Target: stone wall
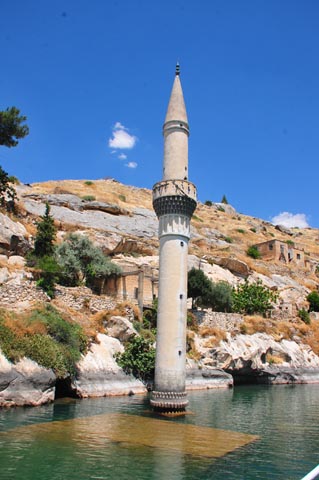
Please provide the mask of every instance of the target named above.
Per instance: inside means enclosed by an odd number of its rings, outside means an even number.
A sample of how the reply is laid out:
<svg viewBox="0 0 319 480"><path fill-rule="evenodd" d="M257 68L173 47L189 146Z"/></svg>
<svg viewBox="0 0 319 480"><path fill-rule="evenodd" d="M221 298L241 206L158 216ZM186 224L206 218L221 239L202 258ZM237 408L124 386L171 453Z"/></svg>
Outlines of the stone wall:
<svg viewBox="0 0 319 480"><path fill-rule="evenodd" d="M49 297L41 289L36 286L35 282L26 279L18 282L11 281L1 285L0 290L0 307L6 308L21 307L25 306L26 307L33 303L41 302L45 302L49 301Z"/></svg>
<svg viewBox="0 0 319 480"><path fill-rule="evenodd" d="M226 313L211 311L213 310L209 309L204 311L192 310L192 312L195 316L199 325L202 325L219 328L228 332L237 332L240 330L240 326L243 322L243 318L242 315L234 313Z"/></svg>

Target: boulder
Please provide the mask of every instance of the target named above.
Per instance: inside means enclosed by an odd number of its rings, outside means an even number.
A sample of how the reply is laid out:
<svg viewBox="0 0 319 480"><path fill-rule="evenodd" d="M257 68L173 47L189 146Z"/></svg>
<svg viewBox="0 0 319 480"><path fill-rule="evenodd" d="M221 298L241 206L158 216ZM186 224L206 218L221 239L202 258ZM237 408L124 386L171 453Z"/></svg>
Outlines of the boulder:
<svg viewBox="0 0 319 480"><path fill-rule="evenodd" d="M24 267L26 263L26 261L24 257L16 255L12 255L14 256L10 256L8 260L8 265L20 267Z"/></svg>
<svg viewBox="0 0 319 480"><path fill-rule="evenodd" d="M281 232L282 233L286 234L290 236L294 235L293 234L293 232L288 228L283 225L275 225L275 229Z"/></svg>
<svg viewBox="0 0 319 480"><path fill-rule="evenodd" d="M138 334L132 324L127 318L120 316L112 316L108 320L106 325L108 336L115 338L122 342L126 342L132 337Z"/></svg>
<svg viewBox="0 0 319 480"><path fill-rule="evenodd" d="M0 407L25 406L38 406L53 401L55 394L55 384L56 378L53 371L40 366L35 362L27 358L21 359L17 364L13 364L6 359L0 350Z"/></svg>
<svg viewBox="0 0 319 480"><path fill-rule="evenodd" d="M119 352L123 352L124 348L118 339L110 337L104 334L97 334L97 343L92 344L88 353L81 359L77 365L77 374L76 378L73 382L72 387L79 397L98 397L120 395L127 395L139 393L146 393L147 390L143 383L130 375L126 375L116 362L113 355Z"/></svg>
<svg viewBox="0 0 319 480"><path fill-rule="evenodd" d="M0 253L14 252L15 253L22 253L26 250L30 249L29 243L24 238L27 234L25 227L19 222L14 222L11 218L4 214L0 212Z"/></svg>
<svg viewBox="0 0 319 480"><path fill-rule="evenodd" d="M247 278L250 274L251 273L249 268L247 264L244 262L231 257L223 257L221 258L216 258L215 257L214 262L220 266L227 269L234 274L239 276L242 277Z"/></svg>

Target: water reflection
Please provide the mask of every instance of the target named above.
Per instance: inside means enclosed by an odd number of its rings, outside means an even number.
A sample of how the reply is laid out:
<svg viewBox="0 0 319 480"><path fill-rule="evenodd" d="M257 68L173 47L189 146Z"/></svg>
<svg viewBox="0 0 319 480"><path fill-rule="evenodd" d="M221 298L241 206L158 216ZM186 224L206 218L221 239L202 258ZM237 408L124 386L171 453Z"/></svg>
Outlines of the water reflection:
<svg viewBox="0 0 319 480"><path fill-rule="evenodd" d="M4 410L0 411L0 479L11 480L59 480L63 478L118 480L127 479L166 479L261 480L298 480L318 463L319 455L319 385L307 385L303 386L253 387L239 387L232 390L214 390L189 393L191 415L174 419L159 419L149 412L147 398L142 396L83 400L62 400L54 404L36 408ZM229 433L229 431L258 435L260 439L251 443L243 442L244 436ZM214 437L205 436L207 431L214 432ZM213 428L223 430L219 437Z"/></svg>

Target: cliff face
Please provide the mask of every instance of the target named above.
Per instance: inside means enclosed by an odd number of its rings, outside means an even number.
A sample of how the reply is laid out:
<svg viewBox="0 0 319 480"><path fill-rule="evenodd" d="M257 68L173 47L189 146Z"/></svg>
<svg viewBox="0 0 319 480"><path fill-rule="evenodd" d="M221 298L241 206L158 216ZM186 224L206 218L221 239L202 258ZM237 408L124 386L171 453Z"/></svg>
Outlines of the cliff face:
<svg viewBox="0 0 319 480"><path fill-rule="evenodd" d="M198 332L189 332L190 355L194 360L188 360L188 389L231 384L232 379L217 369L225 369L237 378L241 376L268 383L311 381L317 380L318 357L310 350L310 346L319 354L317 319L314 314L311 326L305 326L297 316L298 309L307 308L306 295L318 287L319 280L316 274L316 266L319 261L318 229L287 229L273 225L268 222L237 213L231 205L215 204L208 206L199 204L192 222L192 236L190 244L189 267L201 268L213 281L223 280L235 286L246 278L252 281L261 280L263 284L279 293L279 301L270 318L263 323L256 318L254 322L238 316L221 316L212 320L213 313L197 312L200 326ZM134 270L143 265L155 272L158 266L157 220L151 205L151 191L123 185L110 179L89 181L59 181L17 187L19 198L17 213L13 216L0 211L0 308L22 311L32 308L36 303L49 301L48 297L36 287L32 274L25 266L24 256L31 247L36 228L35 224L48 202L58 230L57 240L61 241L68 232L84 233L109 256L124 269ZM127 378L125 387L123 373L111 360L115 337L110 336L92 347L87 357L82 359L79 365L79 374L73 386L79 396L145 391L144 387ZM62 311L67 309L80 323L89 324L94 313L115 307L116 301L104 295L95 297L89 289L68 289L59 286L54 304ZM249 258L246 253L249 246L274 239L298 247L306 261L298 264L292 262L284 263L277 258L268 260ZM1 364L2 378L22 378L19 365L9 365L3 360ZM52 399L52 378L47 372L48 377L47 386L34 389L43 391L41 399ZM208 326L204 315L210 315L209 327L216 332L203 333L203 327ZM2 392L15 384L10 381L1 383ZM109 356L108 364L105 359L106 349ZM122 348L118 338L115 343ZM105 358L100 365L98 358Z"/></svg>

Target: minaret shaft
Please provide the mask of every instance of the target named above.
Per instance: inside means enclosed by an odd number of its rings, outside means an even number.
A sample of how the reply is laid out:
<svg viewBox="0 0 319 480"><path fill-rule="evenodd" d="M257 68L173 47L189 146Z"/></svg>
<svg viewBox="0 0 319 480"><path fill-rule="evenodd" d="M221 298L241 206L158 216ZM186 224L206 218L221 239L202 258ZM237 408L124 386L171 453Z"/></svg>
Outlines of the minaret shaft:
<svg viewBox="0 0 319 480"><path fill-rule="evenodd" d="M159 287L156 350L155 383L151 399L151 404L155 409L168 412L185 410L187 403L185 388L186 366L186 328L187 306L187 267L188 243L190 236L190 219L196 207L196 187L188 181L188 142L189 130L187 116L178 71L175 78L163 130L164 140L164 163L163 180L153 186L153 205L159 220Z"/></svg>

